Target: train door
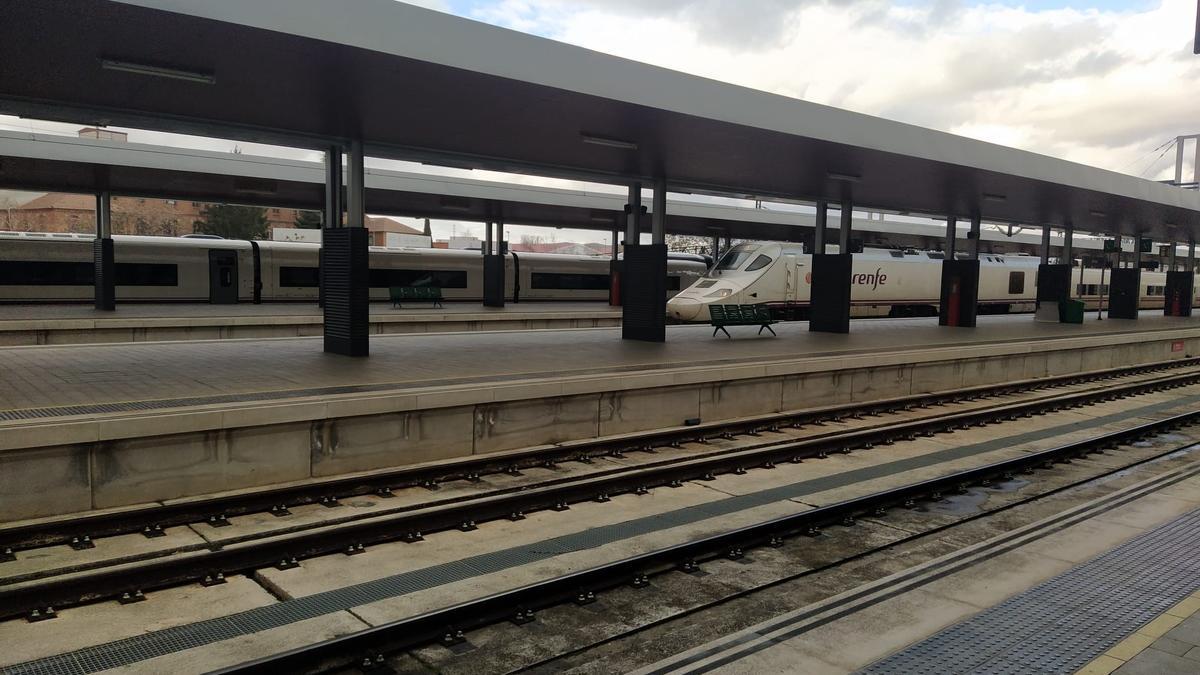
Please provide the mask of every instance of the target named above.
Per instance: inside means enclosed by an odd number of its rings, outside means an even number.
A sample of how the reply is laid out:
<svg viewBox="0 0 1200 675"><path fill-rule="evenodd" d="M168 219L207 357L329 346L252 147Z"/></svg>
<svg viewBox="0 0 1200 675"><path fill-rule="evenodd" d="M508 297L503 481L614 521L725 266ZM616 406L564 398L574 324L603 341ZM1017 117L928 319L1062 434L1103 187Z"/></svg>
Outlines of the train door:
<svg viewBox="0 0 1200 675"><path fill-rule="evenodd" d="M784 297L785 301L790 303L798 301L798 290L800 283L800 270L797 257L793 255L785 255L784 259L786 272L785 289Z"/></svg>
<svg viewBox="0 0 1200 675"><path fill-rule="evenodd" d="M238 286L237 255L236 251L226 250L209 250L209 301L213 304L236 304L238 300Z"/></svg>

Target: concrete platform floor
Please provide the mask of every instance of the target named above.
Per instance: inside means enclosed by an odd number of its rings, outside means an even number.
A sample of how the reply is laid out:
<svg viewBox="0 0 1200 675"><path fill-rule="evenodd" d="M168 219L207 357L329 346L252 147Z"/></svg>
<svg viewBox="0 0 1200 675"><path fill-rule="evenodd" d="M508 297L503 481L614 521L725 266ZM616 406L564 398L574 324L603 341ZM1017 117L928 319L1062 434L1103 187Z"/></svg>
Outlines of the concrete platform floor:
<svg viewBox="0 0 1200 675"><path fill-rule="evenodd" d="M895 363L908 363L913 352L1027 342L1032 353L1048 341L1200 328L1200 319L1164 317L1148 310L1140 320L1090 320L1082 325L1037 323L1028 315L980 317L978 329L938 327L936 319L876 319L853 322L850 335L810 333L806 322L778 324L778 337L758 337L753 327L732 330L734 339L713 338L710 326L686 325L668 327L666 343L649 343L620 340L620 328L373 336L370 358L356 359L322 353L321 338L303 338L0 348L0 410L221 395L255 394L255 400L321 395L319 388L385 386L390 391L455 384L487 384L572 375L600 375L612 378L637 371L653 373L699 366L759 367L774 360L893 353Z"/></svg>

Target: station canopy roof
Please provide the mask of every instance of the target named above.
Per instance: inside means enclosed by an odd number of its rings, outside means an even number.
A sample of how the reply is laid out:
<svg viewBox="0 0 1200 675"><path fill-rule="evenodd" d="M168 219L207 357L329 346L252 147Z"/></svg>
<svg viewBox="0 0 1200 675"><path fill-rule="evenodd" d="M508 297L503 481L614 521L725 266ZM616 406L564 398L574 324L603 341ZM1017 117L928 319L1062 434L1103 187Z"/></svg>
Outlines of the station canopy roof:
<svg viewBox="0 0 1200 675"><path fill-rule="evenodd" d="M320 162L44 134L0 131L0 189L92 193L107 189L117 195L321 210L324 197L324 169ZM501 211L505 223L608 231L623 218L626 195L598 191L515 184L469 178L433 175L367 167L365 179L368 201L372 214L483 222ZM756 240L806 241L812 237L813 214L778 208L761 208L668 198L667 232L697 236L734 236ZM945 224L857 218L852 229L870 247L939 249ZM1016 229L1010 234L985 227L980 238L998 252L1039 251L1040 232ZM1098 248L1100 242L1076 238L1077 249ZM1051 238L1054 249L1062 245L1061 234ZM959 222L960 236L965 236L966 223Z"/></svg>
<svg viewBox="0 0 1200 675"><path fill-rule="evenodd" d="M679 73L387 0L342 3L317 0L0 0L4 18L0 31L0 112L101 125L117 125L313 147L352 138L362 139L370 156L616 182L665 176L673 190L769 198L849 200L861 207L930 214L981 215L985 220L1074 226L1077 230L1183 240L1200 231L1200 193L1036 154Z"/></svg>

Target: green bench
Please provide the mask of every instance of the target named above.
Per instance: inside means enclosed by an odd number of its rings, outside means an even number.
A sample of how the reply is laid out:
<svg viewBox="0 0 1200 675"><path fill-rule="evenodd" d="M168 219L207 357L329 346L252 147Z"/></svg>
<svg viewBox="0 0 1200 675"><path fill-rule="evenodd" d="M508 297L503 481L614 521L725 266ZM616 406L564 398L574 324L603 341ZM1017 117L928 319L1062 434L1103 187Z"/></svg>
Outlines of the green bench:
<svg viewBox="0 0 1200 675"><path fill-rule="evenodd" d="M393 304L393 308L400 307L402 302L423 301L433 302L435 307L442 307L442 295L440 287L424 286L418 286L416 287L392 287L389 289L390 293L390 298Z"/></svg>
<svg viewBox="0 0 1200 675"><path fill-rule="evenodd" d="M710 322L714 327L713 337L719 331L725 333L731 340L731 336L726 329L726 326L756 325L760 327L758 332L760 336L763 329L770 331L772 335L777 335L771 326L775 321L771 316L769 308L765 305L721 305L715 304L709 306Z"/></svg>

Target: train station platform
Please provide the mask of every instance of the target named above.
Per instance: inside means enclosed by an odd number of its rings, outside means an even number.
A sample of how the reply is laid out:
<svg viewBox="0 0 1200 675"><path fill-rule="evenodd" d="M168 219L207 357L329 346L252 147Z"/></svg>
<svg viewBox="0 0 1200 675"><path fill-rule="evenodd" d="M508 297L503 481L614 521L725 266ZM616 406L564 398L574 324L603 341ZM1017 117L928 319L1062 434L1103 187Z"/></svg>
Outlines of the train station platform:
<svg viewBox="0 0 1200 675"><path fill-rule="evenodd" d="M0 325L0 346L80 344L215 339L249 339L320 336L323 329L322 309L314 303L287 303L218 305L183 303L173 304L145 304L125 303L114 312L97 311L89 305L5 305ZM487 308L478 303L446 302L438 308L425 301L395 308L389 303L372 303L370 317L371 335L525 329L614 327L620 325L622 309L600 302L541 302L509 303L503 308Z"/></svg>
<svg viewBox="0 0 1200 675"><path fill-rule="evenodd" d="M1037 324L1028 316L981 317L977 330L939 327L934 318L856 321L849 335L810 333L805 323L778 324L778 337L756 337L753 328L733 329L733 339L713 338L707 326L670 326L666 344L622 341L616 329L390 335L373 338L370 358L354 359L322 353L319 338L0 348L0 497L9 521L330 477L642 431L1157 362L1200 354L1200 322L1147 313L1141 321L1090 321L1082 325Z"/></svg>
<svg viewBox="0 0 1200 675"><path fill-rule="evenodd" d="M1038 673L1079 673L1083 675L1189 675L1200 671L1200 482L1200 467L1193 465L1109 494L1074 508L803 608L799 608L638 670L639 675L820 672L877 675L925 673L1015 674Z"/></svg>

